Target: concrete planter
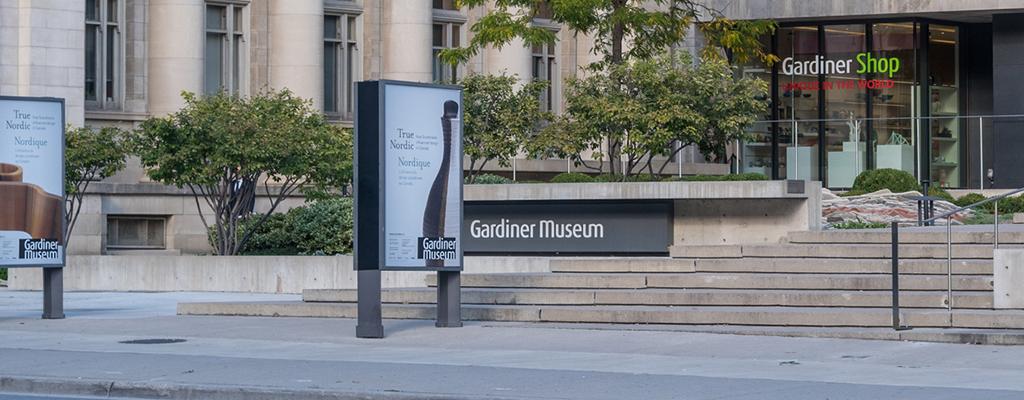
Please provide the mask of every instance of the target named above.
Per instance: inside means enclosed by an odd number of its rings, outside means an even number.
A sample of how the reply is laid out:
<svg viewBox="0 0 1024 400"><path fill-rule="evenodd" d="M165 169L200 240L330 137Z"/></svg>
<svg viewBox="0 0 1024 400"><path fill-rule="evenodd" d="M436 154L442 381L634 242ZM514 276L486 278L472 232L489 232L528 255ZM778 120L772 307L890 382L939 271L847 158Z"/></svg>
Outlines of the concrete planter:
<svg viewBox="0 0 1024 400"><path fill-rule="evenodd" d="M69 256L64 273L64 288L69 291L209 291L220 292L301 293L303 289L356 289L356 273L353 269L351 256ZM517 272L550 272L547 258L529 257L466 257L465 273ZM9 270L9 287L13 290L40 290L42 281L41 268L15 268ZM409 287L425 287L427 272L383 272L381 285L386 288Z"/></svg>

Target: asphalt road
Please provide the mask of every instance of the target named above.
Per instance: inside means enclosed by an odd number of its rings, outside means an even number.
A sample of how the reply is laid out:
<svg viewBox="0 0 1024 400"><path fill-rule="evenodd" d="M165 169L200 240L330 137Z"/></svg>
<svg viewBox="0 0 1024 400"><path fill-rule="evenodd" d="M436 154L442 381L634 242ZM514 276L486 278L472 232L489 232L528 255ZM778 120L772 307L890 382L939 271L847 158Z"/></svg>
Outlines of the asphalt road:
<svg viewBox="0 0 1024 400"><path fill-rule="evenodd" d="M201 394L189 398L241 398L238 393L277 393L264 398L320 399L358 395L362 398L611 399L928 399L1024 399L1024 347L1014 347L856 340L741 336L682 332L575 329L552 325L468 323L464 328L435 329L430 321L386 321L387 339L356 340L353 320L225 317L179 317L172 314L174 300L236 299L243 296L226 294L152 293L119 294L79 293L68 295L68 320L40 321L31 307L38 293L0 292L0 391L11 391L4 381L35 382L34 389L63 394L83 394L82 385L95 384L92 388L130 388L111 394L150 398L152 394L191 390ZM131 344L122 342L141 339L183 339L170 344Z"/></svg>

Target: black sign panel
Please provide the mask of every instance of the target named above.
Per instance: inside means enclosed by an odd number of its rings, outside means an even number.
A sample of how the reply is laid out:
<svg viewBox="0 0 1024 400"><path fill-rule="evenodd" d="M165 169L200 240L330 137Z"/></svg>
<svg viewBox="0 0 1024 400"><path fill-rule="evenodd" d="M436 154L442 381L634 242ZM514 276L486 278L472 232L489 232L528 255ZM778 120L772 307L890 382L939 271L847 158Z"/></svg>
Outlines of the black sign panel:
<svg viewBox="0 0 1024 400"><path fill-rule="evenodd" d="M658 255L667 254L672 238L673 204L669 202L550 201L504 201L500 202L467 202L464 206L463 236L465 252L474 254L589 255Z"/></svg>

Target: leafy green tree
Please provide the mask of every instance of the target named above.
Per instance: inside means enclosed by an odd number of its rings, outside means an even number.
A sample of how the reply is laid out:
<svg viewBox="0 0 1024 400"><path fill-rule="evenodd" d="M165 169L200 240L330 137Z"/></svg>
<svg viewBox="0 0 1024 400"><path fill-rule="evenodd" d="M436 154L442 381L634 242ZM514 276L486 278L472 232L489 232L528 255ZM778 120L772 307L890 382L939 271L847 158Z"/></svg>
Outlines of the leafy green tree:
<svg viewBox="0 0 1024 400"><path fill-rule="evenodd" d="M86 192L90 183L108 178L124 168L129 151L126 141L127 135L123 130L112 127L106 127L97 131L86 127L68 128L65 138L65 215L66 227L64 241L66 247L70 241L71 235L80 213Z"/></svg>
<svg viewBox="0 0 1024 400"><path fill-rule="evenodd" d="M679 151L694 144L710 155L722 153L727 143L745 137L745 131L768 107L763 98L767 91L765 82L752 78L734 78L731 68L723 61L711 58L696 66L686 54L677 57L666 56L648 60L637 60L609 66L606 73L593 74L585 78L568 80L565 114L541 133L531 144L530 149L533 156L567 158L594 171L604 172L604 165L610 165L609 172L626 180L629 176L645 171L651 175L660 174ZM588 152L598 163L593 165L581 156ZM658 156L665 157L660 166L655 166Z"/></svg>
<svg viewBox="0 0 1024 400"><path fill-rule="evenodd" d="M700 0L457 0L457 5L470 8L489 7L488 12L471 26L472 38L465 47L443 50L440 57L452 64L466 63L484 47L491 46L500 48L518 37L529 46L555 43L556 35L547 28L533 24L533 18L542 14L575 33L591 36L595 39L595 53L602 56L602 64L617 64L629 59L645 59L657 56L684 39L691 25L699 29L708 42L705 52L708 56L719 54L718 49L741 62L759 58L770 62L776 58L765 52L757 39L774 30L775 24L770 21L735 21L727 18Z"/></svg>
<svg viewBox="0 0 1024 400"><path fill-rule="evenodd" d="M463 88L464 123L463 142L464 152L470 159L467 180L472 184L488 162L495 160L502 166L508 166L510 161L523 147L523 143L528 141L541 122L550 118L547 114L540 110L539 96L547 83L540 81L528 83L516 90L518 80L515 76L471 75L459 81Z"/></svg>
<svg viewBox="0 0 1024 400"><path fill-rule="evenodd" d="M221 255L237 255L252 235L269 217L285 199L299 192L315 197L321 197L348 184L352 175L352 154L351 133L325 122L321 113L314 109L309 101L299 98L286 90L259 94L248 98L238 98L225 93L200 97L190 93L182 93L187 103L183 109L166 117L149 119L143 123L136 136L136 147L142 163L152 180L179 187L188 187L193 194L200 216L208 231L215 231L215 252ZM245 231L239 229L241 220L248 215L258 191L268 200L269 208L256 214L257 220ZM212 214L212 221L207 218L207 213Z"/></svg>

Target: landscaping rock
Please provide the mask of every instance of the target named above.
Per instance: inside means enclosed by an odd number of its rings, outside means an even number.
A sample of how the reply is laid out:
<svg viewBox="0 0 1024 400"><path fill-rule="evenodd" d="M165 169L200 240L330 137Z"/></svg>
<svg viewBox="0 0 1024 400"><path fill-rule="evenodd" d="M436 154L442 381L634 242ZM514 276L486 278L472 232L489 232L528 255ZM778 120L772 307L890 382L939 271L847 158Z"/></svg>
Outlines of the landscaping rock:
<svg viewBox="0 0 1024 400"><path fill-rule="evenodd" d="M822 204L823 221L826 225L849 221L857 221L867 223L890 223L894 221L913 223L918 220L917 202L909 197L922 196L920 192L913 191L901 193L894 193L888 190L882 190L861 195L845 197L837 195L827 189L823 189ZM939 215L959 208L954 204L947 201L939 200L935 202L935 215ZM954 224L961 224L973 215L973 210L966 210L952 217ZM946 219L941 219L935 222L939 225L946 223Z"/></svg>

